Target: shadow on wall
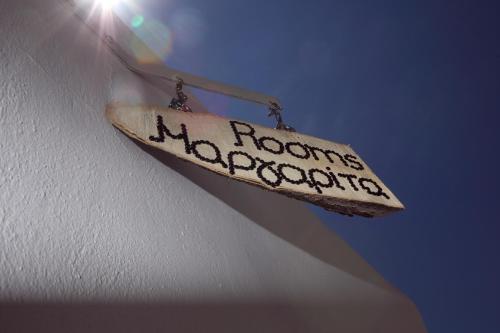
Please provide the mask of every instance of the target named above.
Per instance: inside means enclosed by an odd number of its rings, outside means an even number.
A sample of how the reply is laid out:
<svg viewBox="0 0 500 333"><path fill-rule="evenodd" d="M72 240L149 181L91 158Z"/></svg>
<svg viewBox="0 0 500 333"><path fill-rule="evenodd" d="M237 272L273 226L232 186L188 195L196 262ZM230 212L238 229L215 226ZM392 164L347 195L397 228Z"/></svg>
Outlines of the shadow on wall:
<svg viewBox="0 0 500 333"><path fill-rule="evenodd" d="M131 139L143 150L168 167L176 171L273 234L301 249L320 260L369 283L394 291L391 286L338 236L324 225L306 206L303 202L245 183L230 179L204 169L188 162L183 161L170 154L147 145L135 140ZM170 101L166 96L175 96L175 84L167 81L140 77L143 81L137 79L137 75L125 70L120 69L115 71L113 75L113 94L114 100L123 103L137 104L138 100L134 93L139 92L141 103L151 105L167 105ZM189 104L195 112L206 112L206 109L190 94ZM146 81L148 89L143 86Z"/></svg>
<svg viewBox="0 0 500 333"><path fill-rule="evenodd" d="M42 332L59 333L118 332L122 333L133 332L284 332L345 332L346 328L351 332L366 332L379 331L373 325L376 319L369 315L369 320L359 320L359 316L363 317L370 313L369 306L356 305L356 309L348 305L337 306L327 304L297 305L277 303L128 303L91 303L0 303L0 331L7 333ZM392 320L392 327L405 330L404 317L399 320ZM377 319L381 317L379 312Z"/></svg>
<svg viewBox="0 0 500 333"><path fill-rule="evenodd" d="M190 180L273 234L290 243L322 261L367 282L389 290L396 291L378 273L350 248L348 244L322 223L306 206L303 202L245 183L222 176L180 159L170 154L149 146L138 141L133 140L140 148L168 167L174 170Z"/></svg>

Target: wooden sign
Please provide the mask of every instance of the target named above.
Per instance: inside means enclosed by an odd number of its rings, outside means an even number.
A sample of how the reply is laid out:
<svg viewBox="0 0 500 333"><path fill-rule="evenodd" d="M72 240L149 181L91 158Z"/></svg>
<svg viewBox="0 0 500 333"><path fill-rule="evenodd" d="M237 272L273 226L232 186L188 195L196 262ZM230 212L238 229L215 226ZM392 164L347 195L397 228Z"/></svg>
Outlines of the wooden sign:
<svg viewBox="0 0 500 333"><path fill-rule="evenodd" d="M378 216L405 208L391 191L381 182L361 159L349 146L331 142L305 135L263 127L238 120L229 119L208 113L188 113L167 108L139 106L108 105L106 115L112 124L129 136L156 148L160 149L219 174L255 185L324 207L326 209L349 215Z"/></svg>

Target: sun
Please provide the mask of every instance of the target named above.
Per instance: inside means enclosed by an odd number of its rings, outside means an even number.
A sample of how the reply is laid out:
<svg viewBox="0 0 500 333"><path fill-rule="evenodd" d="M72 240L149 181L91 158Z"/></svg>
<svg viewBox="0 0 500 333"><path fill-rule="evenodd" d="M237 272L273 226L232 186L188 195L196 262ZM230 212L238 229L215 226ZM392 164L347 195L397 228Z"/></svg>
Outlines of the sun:
<svg viewBox="0 0 500 333"><path fill-rule="evenodd" d="M119 0L96 0L95 2L104 10L109 11L107 10L111 10L121 1Z"/></svg>

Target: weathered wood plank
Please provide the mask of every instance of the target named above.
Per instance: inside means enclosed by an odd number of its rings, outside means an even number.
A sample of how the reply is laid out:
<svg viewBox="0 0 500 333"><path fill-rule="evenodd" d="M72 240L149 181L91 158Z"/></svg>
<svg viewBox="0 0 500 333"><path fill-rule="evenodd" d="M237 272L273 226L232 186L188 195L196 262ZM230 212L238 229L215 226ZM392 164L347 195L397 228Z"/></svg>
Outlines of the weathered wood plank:
<svg viewBox="0 0 500 333"><path fill-rule="evenodd" d="M297 133L281 131L207 113L186 113L167 108L144 106L129 106L115 104L107 106L106 115L113 125L131 137L183 159L225 176L252 184L321 206L326 209L349 215L378 216L403 209L403 205L348 145L339 144Z"/></svg>

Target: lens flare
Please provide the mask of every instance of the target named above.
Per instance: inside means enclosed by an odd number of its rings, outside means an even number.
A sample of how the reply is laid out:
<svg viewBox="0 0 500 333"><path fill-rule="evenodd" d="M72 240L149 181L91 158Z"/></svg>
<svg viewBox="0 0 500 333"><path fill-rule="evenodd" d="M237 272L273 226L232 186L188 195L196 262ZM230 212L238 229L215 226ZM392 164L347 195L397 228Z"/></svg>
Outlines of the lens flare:
<svg viewBox="0 0 500 333"><path fill-rule="evenodd" d="M144 17L140 15L136 15L132 18L131 25L134 28L139 28L144 22Z"/></svg>
<svg viewBox="0 0 500 333"><path fill-rule="evenodd" d="M144 44L163 60L166 60L172 49L172 43L173 35L169 28L157 20L148 19L143 21L141 25L138 28L134 29L135 34L130 41L129 45L137 60L142 63L149 63L157 61L151 54L151 53L144 48Z"/></svg>

